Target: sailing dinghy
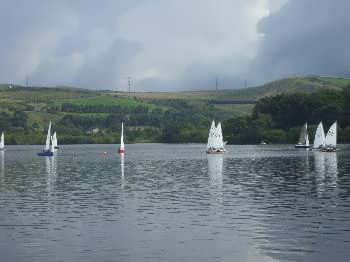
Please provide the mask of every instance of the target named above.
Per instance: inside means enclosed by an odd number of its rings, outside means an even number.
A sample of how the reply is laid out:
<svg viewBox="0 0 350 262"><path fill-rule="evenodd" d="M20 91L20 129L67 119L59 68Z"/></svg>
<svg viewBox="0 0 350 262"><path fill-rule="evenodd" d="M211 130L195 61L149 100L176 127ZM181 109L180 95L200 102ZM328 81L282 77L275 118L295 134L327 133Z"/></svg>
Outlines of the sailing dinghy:
<svg viewBox="0 0 350 262"><path fill-rule="evenodd" d="M120 148L119 146L118 153L120 154L124 154L125 152L124 140L123 135L123 123L122 121L121 135Z"/></svg>
<svg viewBox="0 0 350 262"><path fill-rule="evenodd" d="M225 152L223 137L222 132L221 124L220 121L216 127L215 126L215 122L213 119L209 133L207 147L207 148L206 152L209 154L221 154Z"/></svg>
<svg viewBox="0 0 350 262"><path fill-rule="evenodd" d="M305 123L301 130L300 136L298 142L295 146L295 148L308 148L310 147L308 134L307 129L307 123Z"/></svg>
<svg viewBox="0 0 350 262"><path fill-rule="evenodd" d="M48 130L46 139L46 143L43 151L38 153L38 156L53 156L54 152L54 146L53 148L52 143L50 143L52 139L51 134L51 121L50 121Z"/></svg>
<svg viewBox="0 0 350 262"><path fill-rule="evenodd" d="M0 140L0 150L4 150L5 149L4 136L4 132L2 132Z"/></svg>
<svg viewBox="0 0 350 262"><path fill-rule="evenodd" d="M52 137L52 144L54 148L54 149L58 149L59 148L58 145L57 135L55 131Z"/></svg>
<svg viewBox="0 0 350 262"><path fill-rule="evenodd" d="M320 122L316 130L315 136L314 138L313 149L322 149L325 145L325 135L323 126L322 122Z"/></svg>
<svg viewBox="0 0 350 262"><path fill-rule="evenodd" d="M322 151L327 152L335 152L337 148L337 121L335 121L331 126L328 131L325 140L325 145L322 150Z"/></svg>

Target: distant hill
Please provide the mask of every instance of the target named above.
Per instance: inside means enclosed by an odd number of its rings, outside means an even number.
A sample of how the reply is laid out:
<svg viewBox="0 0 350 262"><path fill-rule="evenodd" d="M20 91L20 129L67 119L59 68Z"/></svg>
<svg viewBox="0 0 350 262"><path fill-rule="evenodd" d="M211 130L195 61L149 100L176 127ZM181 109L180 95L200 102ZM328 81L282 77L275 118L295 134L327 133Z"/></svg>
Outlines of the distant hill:
<svg viewBox="0 0 350 262"><path fill-rule="evenodd" d="M106 90L90 90L65 86L59 87L27 87L6 84L0 85L0 130L6 130L8 142L13 144L36 143L43 143L46 128L50 119L55 129L60 135L61 143L118 143L118 134L121 120L125 120L128 131L127 142L204 142L207 138L208 124L213 119L221 121L238 116L249 115L254 107L252 103L243 103L245 101L254 101L264 97L284 93L302 92L309 93L324 89L339 90L348 85L350 79L327 77L308 76L308 77L288 78L272 82L261 86L235 90L168 92L141 92L131 93ZM238 101L244 104L219 103L223 101Z"/></svg>
<svg viewBox="0 0 350 262"><path fill-rule="evenodd" d="M191 91L169 92L138 92L129 94L127 93L121 93L122 95L135 97L147 100L179 99L193 101L226 100L233 100L234 102L241 101L257 100L263 97L286 93L296 93L294 92L310 93L325 89L334 90L339 90L350 84L350 79L346 78L314 76L308 76L306 77L295 77L278 80L259 86L232 90ZM254 106L254 105L248 103L246 104L223 104L217 103L215 106L216 108L235 115L245 115L250 114Z"/></svg>
<svg viewBox="0 0 350 262"><path fill-rule="evenodd" d="M263 97L284 93L292 93L296 92L311 93L322 89L339 90L350 83L350 79L334 77L308 76L306 77L295 77L278 80L259 86L233 90L186 91L172 92L120 92L104 90L90 90L65 86L57 87L25 87L17 85L0 84L0 111L8 109L13 110L24 110L34 112L42 112L54 106L60 106L64 103L106 105L137 106L142 105L153 107L160 102L166 103L170 100L181 100L186 101L191 104L205 104L211 100L232 100L236 101L257 100ZM250 113L254 105L250 104L222 104L218 103L213 105L218 111L223 113L224 117L232 115L245 115ZM161 106L167 108L165 104Z"/></svg>
<svg viewBox="0 0 350 262"><path fill-rule="evenodd" d="M267 96L271 96L282 93L292 93L296 92L311 93L322 89L339 90L350 83L350 79L345 78L314 76L309 76L305 77L295 77L278 80L259 86L232 90L223 90L201 91L191 91L169 92L141 92L131 93L132 96L149 99L180 99L199 100L222 99L231 99L235 100L244 99L258 99ZM123 94L127 96L127 93Z"/></svg>

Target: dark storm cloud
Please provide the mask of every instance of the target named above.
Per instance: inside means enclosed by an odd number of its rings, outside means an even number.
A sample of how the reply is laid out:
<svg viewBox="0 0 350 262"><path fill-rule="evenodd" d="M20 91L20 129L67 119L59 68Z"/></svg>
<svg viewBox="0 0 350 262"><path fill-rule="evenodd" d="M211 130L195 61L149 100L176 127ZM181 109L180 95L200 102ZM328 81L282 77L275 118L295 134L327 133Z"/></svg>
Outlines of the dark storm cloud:
<svg viewBox="0 0 350 262"><path fill-rule="evenodd" d="M27 76L31 85L73 85L81 87L125 90L128 76L132 76L137 90L207 89L215 87L215 77L219 76L219 88L235 88L242 87L245 79L251 84L297 74L343 74L349 70L349 20L348 12L350 2L343 0L332 1L320 0L283 0L222 0L218 1L206 0L130 0L78 1L62 0L43 1L37 0L0 0L1 13L0 18L0 82L24 84Z"/></svg>
<svg viewBox="0 0 350 262"><path fill-rule="evenodd" d="M0 82L11 82L24 84L27 76L31 85L75 85L80 87L121 89L125 88L128 76L132 76L138 90L162 90L212 87L212 81L218 73L228 82L226 87L230 87L229 82L247 69L246 61L253 57L256 49L256 23L265 15L269 7L268 0L222 0L218 1L206 0L153 0L122 0L86 1L54 0L50 1L28 0L0 0L1 9L0 22Z"/></svg>
<svg viewBox="0 0 350 262"><path fill-rule="evenodd" d="M257 81L265 81L288 76L312 74L329 75L349 75L350 71L350 18L349 14L350 6L350 1L344 0L328 1L330 0L291 0L280 9L280 10L266 18L262 19L258 26L259 33L263 34L258 51L257 56L252 65L252 74L256 76Z"/></svg>

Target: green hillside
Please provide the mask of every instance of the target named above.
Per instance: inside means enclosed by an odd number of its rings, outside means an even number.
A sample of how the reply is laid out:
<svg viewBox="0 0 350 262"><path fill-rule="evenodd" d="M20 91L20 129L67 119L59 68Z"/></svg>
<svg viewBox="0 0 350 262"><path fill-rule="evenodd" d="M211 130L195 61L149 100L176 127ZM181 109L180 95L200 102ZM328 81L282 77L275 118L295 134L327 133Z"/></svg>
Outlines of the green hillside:
<svg viewBox="0 0 350 262"><path fill-rule="evenodd" d="M324 89L339 90L347 85L350 81L350 79L345 78L312 76L308 76L306 77L299 77L287 78L270 82L261 86L244 88L242 89L229 90L197 91L167 92L141 92L131 93L130 96L147 99L176 99L199 100L222 99L259 99L266 96L271 96L283 93L292 93L297 92L310 93ZM126 93L125 93L122 95L130 95Z"/></svg>
<svg viewBox="0 0 350 262"><path fill-rule="evenodd" d="M55 129L59 132L61 143L114 143L118 141L120 121L125 121L128 131L127 142L201 142L206 140L208 123L213 119L224 121L233 117L250 115L254 106L250 104L212 104L212 100L242 100L246 99L254 100L279 94L300 92L305 93L310 93L322 90L340 90L348 84L349 80L344 78L322 77L310 77L282 79L261 86L235 90L201 91L171 92L154 92L134 93L88 90L70 87L34 87L10 86L6 84L0 85L0 130L6 130L8 143L19 144L28 143L37 144L42 143L48 123L51 120Z"/></svg>

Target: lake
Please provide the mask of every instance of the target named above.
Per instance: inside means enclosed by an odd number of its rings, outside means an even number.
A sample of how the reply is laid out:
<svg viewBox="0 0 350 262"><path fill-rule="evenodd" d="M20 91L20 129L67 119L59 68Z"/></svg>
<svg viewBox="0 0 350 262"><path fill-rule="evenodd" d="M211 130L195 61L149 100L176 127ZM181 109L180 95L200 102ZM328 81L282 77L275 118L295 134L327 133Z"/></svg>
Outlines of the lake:
<svg viewBox="0 0 350 262"><path fill-rule="evenodd" d="M293 146L228 146L226 155L205 155L205 145L126 144L126 156L122 158L116 153L117 145L90 145L62 146L57 155L51 158L35 156L42 147L34 146L9 146L5 152L0 152L0 261L202 261L347 261L350 254L350 147L343 144L337 153L326 153L294 149Z"/></svg>

